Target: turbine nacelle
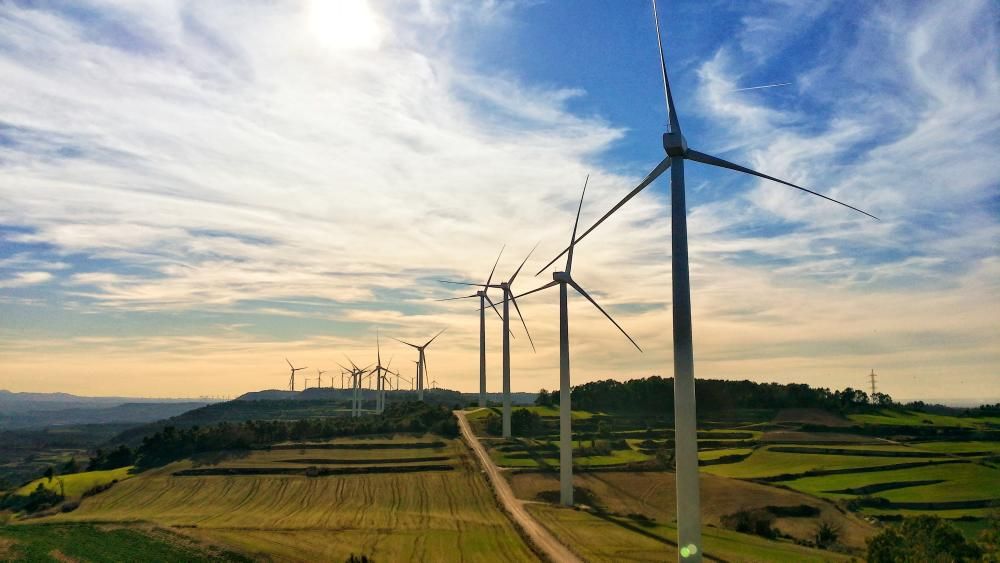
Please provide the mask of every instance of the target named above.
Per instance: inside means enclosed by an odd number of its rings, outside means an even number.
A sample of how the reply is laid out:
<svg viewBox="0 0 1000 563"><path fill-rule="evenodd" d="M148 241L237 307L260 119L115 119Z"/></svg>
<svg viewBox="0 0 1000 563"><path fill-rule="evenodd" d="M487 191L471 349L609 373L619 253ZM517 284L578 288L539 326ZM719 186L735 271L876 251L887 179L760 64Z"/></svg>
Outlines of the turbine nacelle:
<svg viewBox="0 0 1000 563"><path fill-rule="evenodd" d="M554 281L564 283L571 283L572 279L569 273L565 272L553 272L552 276Z"/></svg>
<svg viewBox="0 0 1000 563"><path fill-rule="evenodd" d="M484 290L480 290L476 292L476 296L483 297L487 296L486 295L486 291Z"/></svg>
<svg viewBox="0 0 1000 563"><path fill-rule="evenodd" d="M668 156L673 157L684 157L688 151L688 146L682 133L678 132L668 132L663 134L663 146Z"/></svg>

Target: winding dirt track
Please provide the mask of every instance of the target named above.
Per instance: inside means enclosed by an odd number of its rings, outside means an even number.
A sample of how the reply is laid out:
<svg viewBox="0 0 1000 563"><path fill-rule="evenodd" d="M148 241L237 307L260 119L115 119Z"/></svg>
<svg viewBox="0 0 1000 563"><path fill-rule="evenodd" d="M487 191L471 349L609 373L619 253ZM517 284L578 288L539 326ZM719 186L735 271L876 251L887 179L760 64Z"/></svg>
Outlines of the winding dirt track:
<svg viewBox="0 0 1000 563"><path fill-rule="evenodd" d="M498 498L516 525L524 531L538 549L545 553L548 559L558 563L567 562L582 563L582 561L528 513L524 506L524 502L516 498L508 483L500 474L499 470L472 431L463 411L454 411L459 423L461 433L480 461L480 465L486 473L491 484Z"/></svg>

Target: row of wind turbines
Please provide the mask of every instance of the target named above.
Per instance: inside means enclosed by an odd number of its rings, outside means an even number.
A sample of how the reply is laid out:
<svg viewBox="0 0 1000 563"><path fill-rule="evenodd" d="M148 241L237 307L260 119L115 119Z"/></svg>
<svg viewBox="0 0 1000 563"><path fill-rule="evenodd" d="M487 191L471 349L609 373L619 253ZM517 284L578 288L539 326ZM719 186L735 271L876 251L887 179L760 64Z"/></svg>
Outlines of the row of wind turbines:
<svg viewBox="0 0 1000 563"><path fill-rule="evenodd" d="M418 360L414 361L416 365L416 377L412 379L403 376L400 372L390 369L392 358L383 366L381 360L381 349L380 336L377 332L377 352L376 363L361 368L348 357L349 366L338 363L341 370L341 389L347 389L343 379L349 375L351 393L351 416L356 417L361 416L364 384L368 383L370 389L375 388L375 414L381 414L385 410L387 389L401 390L400 380L410 383L410 390L416 390L418 400L423 400L425 378L427 371L426 349L445 330L443 329L421 346L395 338L393 339L414 348L418 351ZM285 358L290 370L289 383L289 390L294 392L296 388L296 372L307 370L309 366L295 367L291 361ZM330 370L317 369L316 388L322 388L322 375ZM309 377L304 379L304 388L308 388ZM431 388L436 388L438 382L435 380L431 382ZM330 388L333 388L333 376L330 376ZM395 375L395 386L390 377Z"/></svg>
<svg viewBox="0 0 1000 563"><path fill-rule="evenodd" d="M576 245L624 205L670 168L671 172L671 259L673 331L675 452L678 541L678 559L682 561L701 561L702 551L696 420L696 407L687 232L684 164L687 160L735 171L776 182L821 198L877 220L875 216L858 208L809 189L690 148L682 132L667 74L656 0L651 1L659 53L660 71L669 126L661 139L666 155L641 182L578 237L577 230L589 176L585 182L568 246L535 274L540 274L565 255L565 268L551 273L553 281L515 296L512 286L531 253L506 281L493 282L499 256L485 283L440 280L444 283L477 287L475 294L452 297L447 300L480 298L480 406L486 406L485 309L490 306L502 320L502 381L503 389L502 432L505 439L511 436L510 362L510 304L515 307L533 350L534 346L517 302L518 298L558 286L560 311L560 441L560 501L570 507L573 503L572 468L571 390L568 310L569 287L596 307L641 353L639 345L573 278L571 273ZM502 314L489 295L490 289L502 292Z"/></svg>

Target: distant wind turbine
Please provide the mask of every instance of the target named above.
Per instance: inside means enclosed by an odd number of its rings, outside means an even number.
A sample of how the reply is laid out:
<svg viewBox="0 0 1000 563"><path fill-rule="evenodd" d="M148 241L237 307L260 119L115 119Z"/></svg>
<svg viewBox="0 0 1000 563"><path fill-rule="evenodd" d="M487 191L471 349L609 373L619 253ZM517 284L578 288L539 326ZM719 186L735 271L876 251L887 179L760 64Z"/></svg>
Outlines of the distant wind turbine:
<svg viewBox="0 0 1000 563"><path fill-rule="evenodd" d="M511 331L509 325L509 303L513 304L525 330L533 351L536 350L512 290L512 284L527 261L537 247L537 243L509 279L496 284L478 284L467 282L459 282L443 280L438 280L444 283L481 287L485 290L491 288L498 288L504 293L502 320L503 318L502 383L502 438L511 438L511 423L512 405L510 387L510 341ZM490 302L491 307L496 311L496 305Z"/></svg>
<svg viewBox="0 0 1000 563"><path fill-rule="evenodd" d="M592 304L619 329L641 353L641 349L635 341L571 276L576 235L585 192L590 175L585 181L572 232L565 270L561 272L553 272L553 281L538 288L524 293L520 297L559 285L560 323L560 488L560 500L563 505L570 506L574 505L573 496L572 468L573 458L571 422L571 389L568 318L568 286L572 288Z"/></svg>
<svg viewBox="0 0 1000 563"><path fill-rule="evenodd" d="M307 366L299 368L294 367L290 361L286 358L286 362L289 366L291 371L290 374L289 387L291 391L295 391L295 372L300 371L307 369L309 367Z"/></svg>
<svg viewBox="0 0 1000 563"><path fill-rule="evenodd" d="M578 243L611 215L671 167L672 283L674 365L674 395L676 486L678 533L678 558L685 561L700 561L703 553L701 540L694 369L684 173L684 161L689 160L736 171L780 183L845 207L877 220L875 216L860 209L817 192L689 148L681 130L666 71L656 1L652 0L653 16L657 38L664 95L669 121L668 131L663 135L663 147L667 155L638 185L573 242ZM539 274L572 248L572 245L539 270Z"/></svg>
<svg viewBox="0 0 1000 563"><path fill-rule="evenodd" d="M475 293L471 295L441 299L437 301L447 301L480 297L480 380L479 407L485 407L487 403L486 364L486 340L485 317L486 302L489 302L499 317L499 312L487 293L489 288L499 288L499 285L491 285L492 277L495 273L498 262L503 252L504 248L503 246L498 256L485 284Z"/></svg>
<svg viewBox="0 0 1000 563"><path fill-rule="evenodd" d="M418 353L417 376L417 385L418 400L423 401L424 380L428 372L425 351L428 346L447 329L443 329L423 345L417 345L395 338L393 339L399 342L417 349Z"/></svg>
<svg viewBox="0 0 1000 563"><path fill-rule="evenodd" d="M321 388L322 386L321 379L323 374L327 372L329 370L321 370L317 368L317 388Z"/></svg>

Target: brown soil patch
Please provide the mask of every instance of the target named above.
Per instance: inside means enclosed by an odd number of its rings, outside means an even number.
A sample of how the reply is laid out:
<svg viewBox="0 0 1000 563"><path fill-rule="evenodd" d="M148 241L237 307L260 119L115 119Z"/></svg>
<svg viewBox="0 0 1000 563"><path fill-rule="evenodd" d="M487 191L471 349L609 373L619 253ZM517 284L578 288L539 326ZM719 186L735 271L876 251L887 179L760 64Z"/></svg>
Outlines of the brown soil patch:
<svg viewBox="0 0 1000 563"><path fill-rule="evenodd" d="M852 426L852 422L841 416L821 409L809 408L790 408L786 409L780 409L773 420L774 424L791 423L812 424L833 427L847 427Z"/></svg>
<svg viewBox="0 0 1000 563"><path fill-rule="evenodd" d="M80 561L77 559L63 554L60 550L56 549L47 554L54 559L63 563L77 563Z"/></svg>
<svg viewBox="0 0 1000 563"><path fill-rule="evenodd" d="M788 517L777 518L773 526L782 532L799 539L811 539L819 522L825 519L841 529L841 544L860 550L865 547L865 539L875 532L874 527L856 516L842 512L834 504L798 492L761 484L711 475L701 474L701 502L703 525L721 526L721 517L742 510L762 509L768 506L796 507L802 505L812 506L819 510L819 516L802 518ZM606 510L623 515L640 514L665 523L675 520L676 503L674 474L666 472L595 472L574 475L574 485L588 490ZM507 476L517 497L526 500L537 500L540 493L544 496L559 489L557 474L522 473Z"/></svg>
<svg viewBox="0 0 1000 563"><path fill-rule="evenodd" d="M0 560L14 560L14 555L16 543L12 539L0 537Z"/></svg>

